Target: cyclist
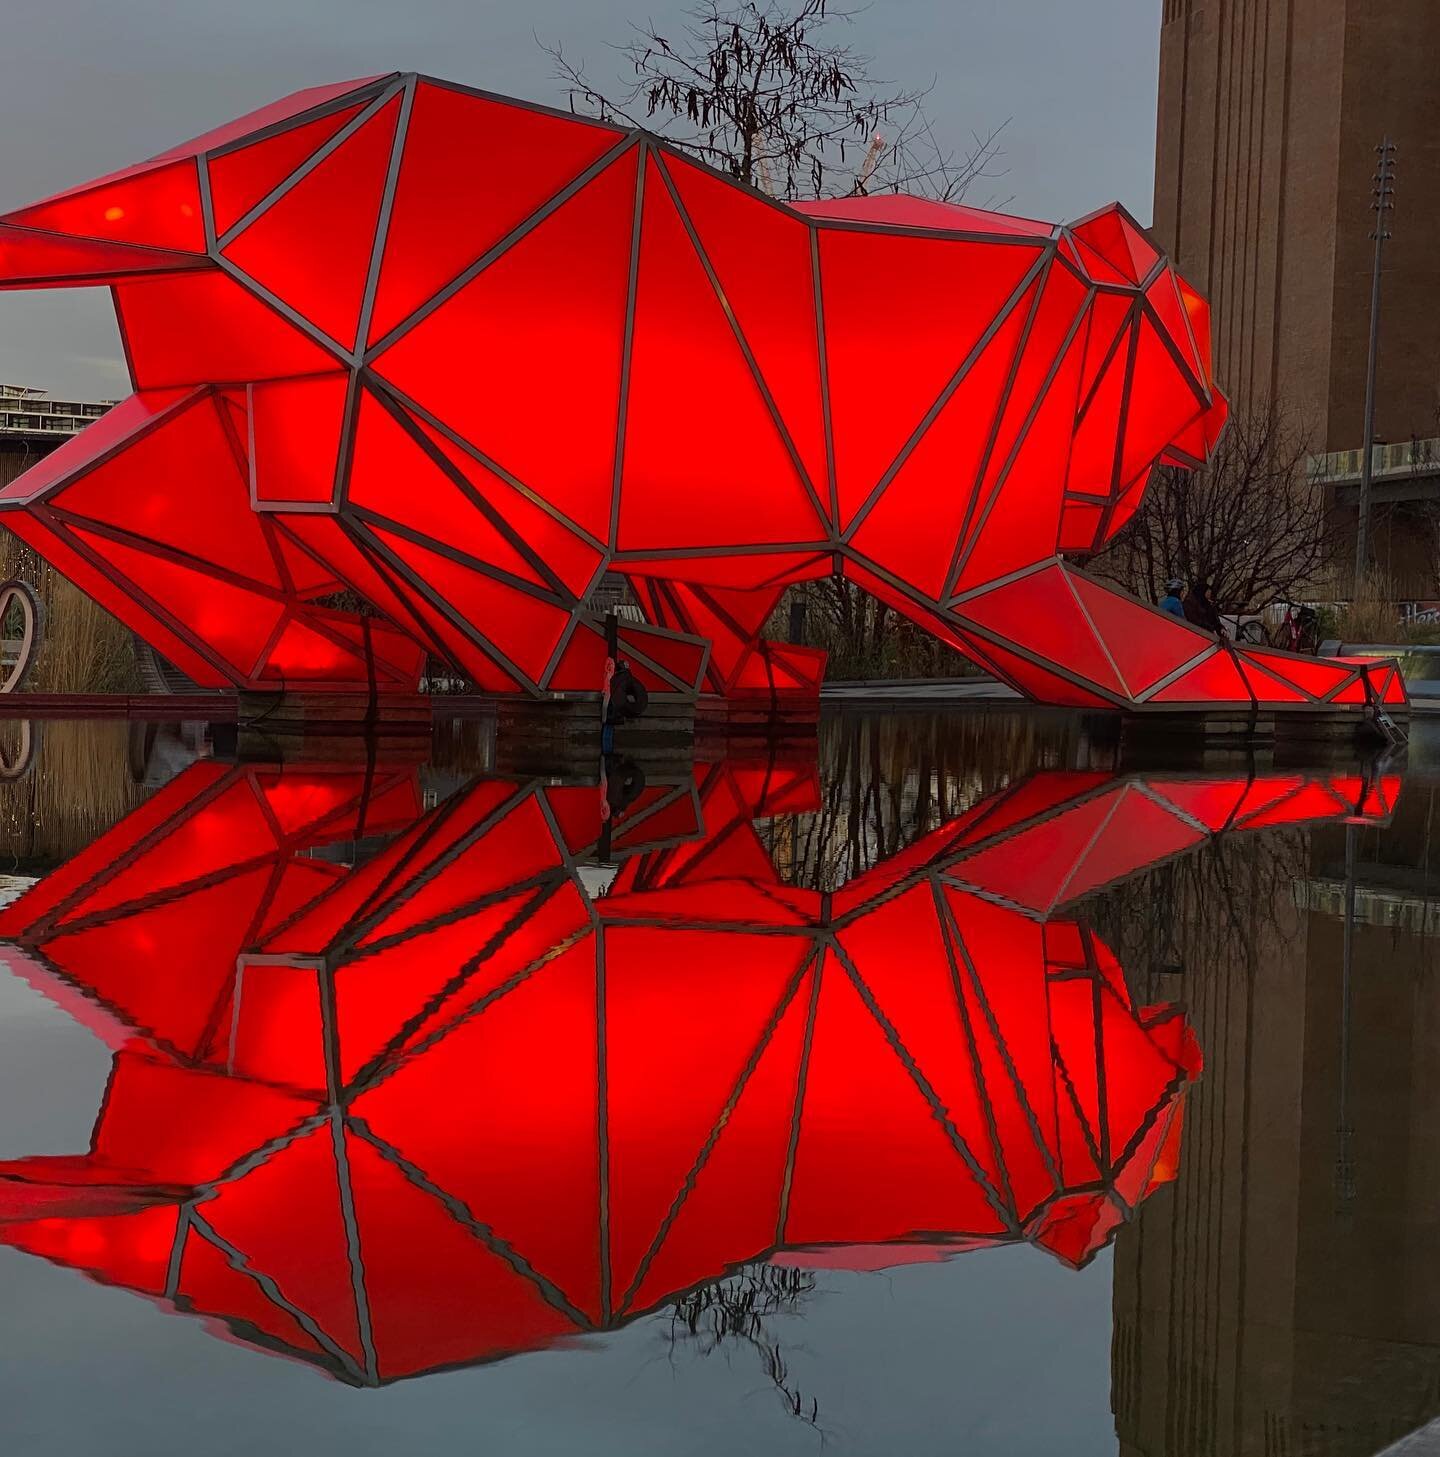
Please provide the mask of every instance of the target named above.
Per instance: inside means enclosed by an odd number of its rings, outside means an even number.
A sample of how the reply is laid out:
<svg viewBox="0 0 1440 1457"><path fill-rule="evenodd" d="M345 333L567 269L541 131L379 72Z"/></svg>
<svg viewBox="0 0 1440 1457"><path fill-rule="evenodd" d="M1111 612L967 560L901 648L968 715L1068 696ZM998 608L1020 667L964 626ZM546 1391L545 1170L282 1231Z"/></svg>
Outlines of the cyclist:
<svg viewBox="0 0 1440 1457"><path fill-rule="evenodd" d="M1182 578L1172 578L1167 581L1164 595L1160 598L1158 605L1160 609L1177 617L1185 617L1185 612L1181 595L1185 585Z"/></svg>

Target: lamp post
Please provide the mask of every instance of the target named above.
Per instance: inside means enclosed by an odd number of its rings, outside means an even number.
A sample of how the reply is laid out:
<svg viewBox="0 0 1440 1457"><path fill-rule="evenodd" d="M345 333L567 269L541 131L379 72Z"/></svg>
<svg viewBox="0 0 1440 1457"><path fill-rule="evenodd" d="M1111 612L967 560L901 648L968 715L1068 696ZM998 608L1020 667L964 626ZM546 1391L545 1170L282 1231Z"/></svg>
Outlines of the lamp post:
<svg viewBox="0 0 1440 1457"><path fill-rule="evenodd" d="M1361 474L1359 490L1355 572L1355 595L1360 594L1369 554L1370 498L1374 441L1374 416L1383 251L1384 242L1391 236L1386 227L1386 213L1393 210L1395 156L1396 146L1387 136L1376 149L1380 162L1373 178L1371 206L1376 215L1376 225L1371 235L1375 245L1374 250Z"/></svg>

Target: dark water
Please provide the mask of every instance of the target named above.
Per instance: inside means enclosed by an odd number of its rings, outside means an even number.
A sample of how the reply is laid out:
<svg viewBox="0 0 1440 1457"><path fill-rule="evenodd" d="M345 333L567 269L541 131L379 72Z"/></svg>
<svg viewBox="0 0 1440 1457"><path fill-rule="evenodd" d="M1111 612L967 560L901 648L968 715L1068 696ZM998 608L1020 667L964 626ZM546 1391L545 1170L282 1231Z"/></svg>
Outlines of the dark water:
<svg viewBox="0 0 1440 1457"><path fill-rule="evenodd" d="M1433 747L1419 734L1407 764L1125 766L1062 715L826 720L817 745L707 752L695 763L611 767L609 826L593 774L507 775L507 746L473 724L439 732L428 763L240 764L217 759L197 731L48 724L26 774L0 784L0 852L23 894L0 914L0 1421L7 1453L880 1453L1371 1454L1440 1417L1440 1002L1434 954Z"/></svg>

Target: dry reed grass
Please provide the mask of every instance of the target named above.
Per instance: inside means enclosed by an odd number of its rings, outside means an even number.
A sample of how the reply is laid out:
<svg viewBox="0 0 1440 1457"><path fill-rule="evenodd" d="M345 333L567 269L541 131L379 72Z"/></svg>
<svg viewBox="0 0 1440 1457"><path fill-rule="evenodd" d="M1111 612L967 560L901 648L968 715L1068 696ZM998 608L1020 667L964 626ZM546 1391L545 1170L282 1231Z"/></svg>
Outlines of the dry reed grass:
<svg viewBox="0 0 1440 1457"><path fill-rule="evenodd" d="M1394 579L1388 574L1377 569L1365 574L1353 595L1334 609L1332 622L1328 624L1331 635L1346 643L1394 643L1405 639L1396 603L1399 595Z"/></svg>
<svg viewBox="0 0 1440 1457"><path fill-rule="evenodd" d="M129 772L129 724L123 721L56 721L30 726L40 736L35 748L33 771L22 779L0 783L0 855L9 867L38 868L59 863L83 849L141 803L147 793ZM8 757L13 753L20 725L12 723L0 725L0 739Z"/></svg>
<svg viewBox="0 0 1440 1457"><path fill-rule="evenodd" d="M9 531L0 530L0 578L19 577L34 586L45 610L44 634L39 653L24 686L36 692L141 692L130 630L59 574Z"/></svg>

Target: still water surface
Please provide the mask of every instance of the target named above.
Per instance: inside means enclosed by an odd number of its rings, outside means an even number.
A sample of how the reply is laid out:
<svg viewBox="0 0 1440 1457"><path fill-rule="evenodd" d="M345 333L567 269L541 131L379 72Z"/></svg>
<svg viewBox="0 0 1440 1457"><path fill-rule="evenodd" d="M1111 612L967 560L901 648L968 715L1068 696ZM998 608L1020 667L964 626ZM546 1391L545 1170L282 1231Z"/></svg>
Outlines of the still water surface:
<svg viewBox="0 0 1440 1457"><path fill-rule="evenodd" d="M812 744L657 767L606 827L600 792L582 773L520 778L474 726L438 735L429 763L237 764L214 757L201 733L49 724L26 777L0 786L0 847L13 877L0 921L0 1418L14 1454L451 1453L1375 1454L1440 1415L1440 1022L1430 848L1436 775L1423 737L1403 765L1124 767L1062 715L828 719Z"/></svg>

